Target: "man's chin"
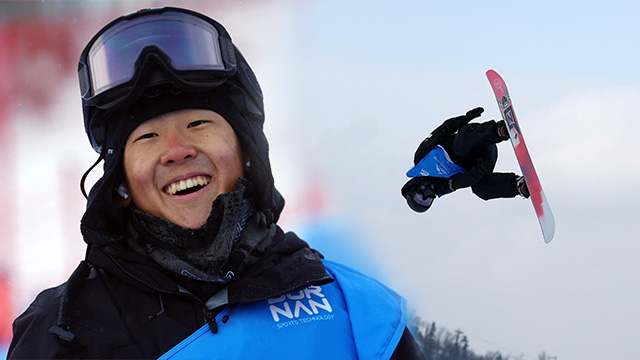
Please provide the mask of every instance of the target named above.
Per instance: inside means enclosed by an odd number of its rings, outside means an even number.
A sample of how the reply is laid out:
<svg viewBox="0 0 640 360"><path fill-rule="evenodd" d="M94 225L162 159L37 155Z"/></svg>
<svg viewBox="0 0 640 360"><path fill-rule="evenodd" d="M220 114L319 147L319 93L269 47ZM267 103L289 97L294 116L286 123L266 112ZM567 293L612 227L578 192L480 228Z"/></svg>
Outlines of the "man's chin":
<svg viewBox="0 0 640 360"><path fill-rule="evenodd" d="M166 219L169 221L175 224L184 228L195 229L197 229L201 227L205 224L207 219L198 220L191 218L189 219Z"/></svg>

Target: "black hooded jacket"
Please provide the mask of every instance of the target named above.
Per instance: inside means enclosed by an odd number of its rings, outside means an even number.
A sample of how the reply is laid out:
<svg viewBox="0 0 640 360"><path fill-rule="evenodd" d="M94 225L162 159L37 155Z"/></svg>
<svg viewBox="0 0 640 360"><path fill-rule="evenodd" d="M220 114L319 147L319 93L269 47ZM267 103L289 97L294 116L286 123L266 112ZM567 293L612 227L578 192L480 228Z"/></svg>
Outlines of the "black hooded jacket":
<svg viewBox="0 0 640 360"><path fill-rule="evenodd" d="M123 239L126 220L125 214L113 191L120 180L122 145L115 140L108 148L114 150L105 160L105 175L91 190L87 209L81 223L81 229L85 242L89 244L87 255L65 284L43 291L29 307L14 323L14 336L7 355L9 359L76 358L101 358L156 359L208 322L214 331L216 322L212 320L223 307L212 308L206 304L211 295L219 289L168 271L151 259L133 251ZM278 226L273 242L259 260L239 274L226 286L229 304L248 303L263 300L298 291L313 285L322 285L334 281L324 268L321 255L292 233L284 233ZM154 109L161 112L187 107L212 108L225 115L241 140L244 149L255 149L248 152L252 163L251 182L258 185L258 210L265 213L272 224L276 222L284 203L274 186L268 163L266 140L260 128L242 117L234 117L237 112L227 111L223 102L211 100L216 97L194 97L188 101L182 96L171 100L173 105ZM409 332L405 332L394 354L396 358L421 358L420 350ZM134 125L130 125L114 138L125 138ZM136 121L141 122L153 114L146 113Z"/></svg>
<svg viewBox="0 0 640 360"><path fill-rule="evenodd" d="M208 311L204 299L180 288L173 275L165 271L150 259L139 255L122 245L115 245L104 248L91 247L85 260L77 271L85 267L84 276L76 277L72 286L69 282L41 293L23 315L14 322L14 339L9 352L9 358L48 358L77 357L100 358L157 358L215 316ZM332 281L320 261L320 255L309 249L304 242L291 233L285 235L280 229L277 236L279 242L264 259L228 287L230 303L262 300L273 296ZM65 340L50 333L60 322L64 322L74 337L73 341L65 344ZM60 301L68 302L68 313L59 318ZM289 272L289 268L297 268L303 271Z"/></svg>
<svg viewBox="0 0 640 360"><path fill-rule="evenodd" d="M45 358L157 358L215 317L216 312L207 309L204 299L178 285L174 277L149 259L137 254L124 245L115 244L104 248L90 247L87 256L69 281L57 287L43 291L23 314L14 323L14 337L9 350L8 359ZM229 303L257 301L300 290L311 285L322 285L332 281L321 261L321 255L310 248L293 233L285 233L278 227L276 244L264 258L228 286ZM419 350L410 332L406 331L394 354L394 358L422 358Z"/></svg>

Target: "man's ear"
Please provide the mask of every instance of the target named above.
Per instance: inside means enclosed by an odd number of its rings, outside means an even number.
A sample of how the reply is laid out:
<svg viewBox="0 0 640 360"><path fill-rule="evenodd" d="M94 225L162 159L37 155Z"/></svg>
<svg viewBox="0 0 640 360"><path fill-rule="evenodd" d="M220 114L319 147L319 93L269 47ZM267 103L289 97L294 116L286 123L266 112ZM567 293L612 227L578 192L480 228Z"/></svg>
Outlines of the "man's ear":
<svg viewBox="0 0 640 360"><path fill-rule="evenodd" d="M124 184L120 184L117 189L117 192L119 196L119 201L122 206L125 207L129 206L131 202L131 198L129 194L127 189Z"/></svg>

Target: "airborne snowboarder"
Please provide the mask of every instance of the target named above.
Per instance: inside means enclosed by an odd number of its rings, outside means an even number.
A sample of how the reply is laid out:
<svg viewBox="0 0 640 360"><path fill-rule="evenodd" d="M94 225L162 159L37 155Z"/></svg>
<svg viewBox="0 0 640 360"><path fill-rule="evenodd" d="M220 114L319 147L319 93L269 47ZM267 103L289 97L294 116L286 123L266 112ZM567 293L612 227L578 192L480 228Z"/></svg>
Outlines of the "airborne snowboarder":
<svg viewBox="0 0 640 360"><path fill-rule="evenodd" d="M450 118L438 127L423 141L415 152L414 161L415 166L407 172L407 176L412 178L402 187L401 194L407 201L410 208L417 212L423 212L428 210L436 196L441 196L462 188L471 187L473 193L484 200L499 198L512 198L519 195L527 199L530 194L523 177L512 173L494 172L498 155L497 144L510 138L504 121L491 120L481 123L470 123L470 121L480 116L485 109L479 107L468 111L465 115Z"/></svg>

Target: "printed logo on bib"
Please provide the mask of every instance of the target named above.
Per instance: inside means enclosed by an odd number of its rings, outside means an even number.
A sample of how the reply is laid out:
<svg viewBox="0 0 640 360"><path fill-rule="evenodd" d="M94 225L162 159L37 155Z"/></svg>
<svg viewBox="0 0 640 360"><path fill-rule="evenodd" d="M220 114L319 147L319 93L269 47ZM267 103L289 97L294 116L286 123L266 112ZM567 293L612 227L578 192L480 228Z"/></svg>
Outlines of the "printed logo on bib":
<svg viewBox="0 0 640 360"><path fill-rule="evenodd" d="M272 317L278 328L279 329L308 323L318 321L332 320L334 317L333 310L329 301L322 292L322 288L318 286L311 286L311 287L286 295L281 296L267 300Z"/></svg>

